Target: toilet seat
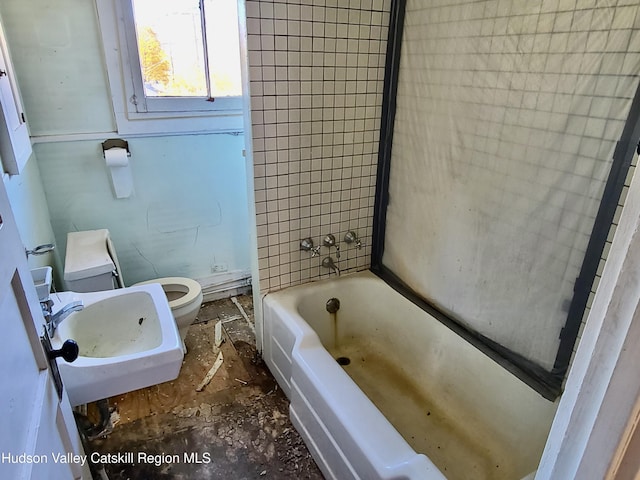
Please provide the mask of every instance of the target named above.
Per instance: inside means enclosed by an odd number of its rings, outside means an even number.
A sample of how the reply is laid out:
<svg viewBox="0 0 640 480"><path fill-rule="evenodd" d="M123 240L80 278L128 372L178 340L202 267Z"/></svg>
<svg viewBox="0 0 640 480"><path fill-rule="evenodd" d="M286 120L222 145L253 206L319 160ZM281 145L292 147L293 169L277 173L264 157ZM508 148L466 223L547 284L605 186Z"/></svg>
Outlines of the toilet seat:
<svg viewBox="0 0 640 480"><path fill-rule="evenodd" d="M175 291L182 292L185 294L178 298L167 301L172 310L176 310L186 305L193 303L201 294L201 287L199 283L192 279L184 277L163 277L156 279L136 283L136 285L141 285L154 283L158 283L162 285L164 290L166 286L169 291Z"/></svg>

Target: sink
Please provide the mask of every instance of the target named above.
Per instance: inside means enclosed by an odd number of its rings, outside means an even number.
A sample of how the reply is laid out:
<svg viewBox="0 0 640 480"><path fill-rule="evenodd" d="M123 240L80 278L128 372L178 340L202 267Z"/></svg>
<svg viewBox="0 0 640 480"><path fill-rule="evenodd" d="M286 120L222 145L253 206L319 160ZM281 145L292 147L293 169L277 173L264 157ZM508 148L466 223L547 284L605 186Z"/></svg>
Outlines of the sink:
<svg viewBox="0 0 640 480"><path fill-rule="evenodd" d="M74 339L79 347L79 357L71 364L60 358L57 359L60 374L72 406L83 404L175 379L179 373L183 358L182 342L165 294L161 286L157 284L150 284L100 292L83 293L69 292L53 293L50 298L54 301L53 314L69 303L82 301L85 309L72 313L59 324L51 341L54 349L58 349L66 339Z"/></svg>

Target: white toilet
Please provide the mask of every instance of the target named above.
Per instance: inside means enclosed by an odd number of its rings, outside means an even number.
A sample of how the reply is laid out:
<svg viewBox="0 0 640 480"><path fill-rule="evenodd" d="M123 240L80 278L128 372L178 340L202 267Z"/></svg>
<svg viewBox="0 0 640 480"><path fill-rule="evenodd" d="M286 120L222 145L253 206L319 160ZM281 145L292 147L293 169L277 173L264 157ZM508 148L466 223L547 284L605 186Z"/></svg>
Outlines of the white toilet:
<svg viewBox="0 0 640 480"><path fill-rule="evenodd" d="M68 233L64 273L64 278L67 290L78 292L91 292L108 290L124 287L121 270L118 261L109 233L107 229L94 230ZM165 277L138 283L136 285L159 283L163 288L183 342L183 348L185 352L184 341L189 327L197 317L203 298L201 286L197 281L182 277Z"/></svg>
<svg viewBox="0 0 640 480"><path fill-rule="evenodd" d="M189 327L195 320L199 312L203 297L201 286L196 280L183 277L164 277L134 284L135 286L155 283L159 283L162 287L167 297L170 308L175 319L183 342L183 348L185 354L186 352L186 347L184 343Z"/></svg>

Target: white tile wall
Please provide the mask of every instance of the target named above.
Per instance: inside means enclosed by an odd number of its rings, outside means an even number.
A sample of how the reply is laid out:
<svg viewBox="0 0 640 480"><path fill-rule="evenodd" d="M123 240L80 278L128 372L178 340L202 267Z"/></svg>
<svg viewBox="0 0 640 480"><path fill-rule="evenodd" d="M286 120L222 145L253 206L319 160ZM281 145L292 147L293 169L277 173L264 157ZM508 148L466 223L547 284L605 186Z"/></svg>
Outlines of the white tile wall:
<svg viewBox="0 0 640 480"><path fill-rule="evenodd" d="M329 252L335 259L335 250L322 247L320 257L311 258L310 253L299 251L300 240L310 236L317 246L325 234L332 233L341 241L347 231L354 230L363 241L362 250L340 242L341 256L338 264L343 272L367 269L370 261L375 182L390 0L300 0L276 2L246 1L254 160L254 175L261 293L303 283L330 275L319 263Z"/></svg>

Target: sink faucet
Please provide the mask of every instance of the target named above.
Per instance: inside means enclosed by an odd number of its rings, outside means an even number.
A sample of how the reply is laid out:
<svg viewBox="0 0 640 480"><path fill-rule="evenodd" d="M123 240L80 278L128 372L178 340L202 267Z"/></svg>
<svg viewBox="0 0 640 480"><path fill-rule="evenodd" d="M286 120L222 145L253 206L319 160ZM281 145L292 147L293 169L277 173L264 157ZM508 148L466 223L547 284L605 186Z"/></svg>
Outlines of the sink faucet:
<svg viewBox="0 0 640 480"><path fill-rule="evenodd" d="M328 256L330 257L325 257L322 261L322 266L326 268L328 268L335 272L339 277L340 275L340 271L338 267L335 263L332 257Z"/></svg>
<svg viewBox="0 0 640 480"><path fill-rule="evenodd" d="M50 338L54 336L57 326L72 313L83 309L84 307L82 301L78 301L72 302L64 306L54 314L50 313L54 302L50 300L41 303L45 320L45 327Z"/></svg>

